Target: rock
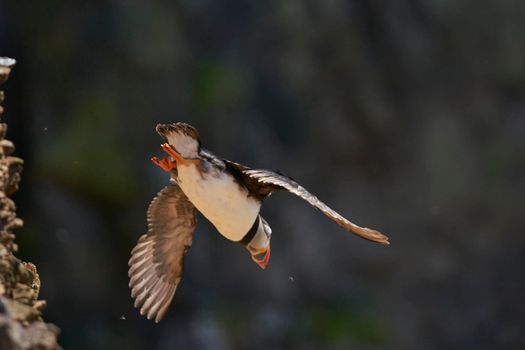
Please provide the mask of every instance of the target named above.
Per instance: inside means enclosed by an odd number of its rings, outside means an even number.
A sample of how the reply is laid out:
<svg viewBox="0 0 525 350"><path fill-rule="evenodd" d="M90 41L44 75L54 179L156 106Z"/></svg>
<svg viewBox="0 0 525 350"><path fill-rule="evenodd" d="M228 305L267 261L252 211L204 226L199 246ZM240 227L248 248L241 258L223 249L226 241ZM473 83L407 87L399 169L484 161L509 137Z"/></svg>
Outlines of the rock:
<svg viewBox="0 0 525 350"><path fill-rule="evenodd" d="M46 302L38 299L40 287L40 281L36 266L28 262L23 262L12 254L17 251L17 246L14 242L15 236L12 230L17 229L23 226L23 221L16 216L16 207L14 202L8 197L17 190L23 163L22 159L10 156L15 150L14 144L8 140L4 139L7 129L7 124L0 124L0 349L4 350L13 349L19 350L32 349L39 349L43 350L60 349L57 340L59 330L56 326L46 323L42 320L42 310L46 307ZM13 59L0 57L0 84L6 81L15 62ZM0 90L0 104L4 98L4 94ZM0 116L3 110L0 105Z"/></svg>

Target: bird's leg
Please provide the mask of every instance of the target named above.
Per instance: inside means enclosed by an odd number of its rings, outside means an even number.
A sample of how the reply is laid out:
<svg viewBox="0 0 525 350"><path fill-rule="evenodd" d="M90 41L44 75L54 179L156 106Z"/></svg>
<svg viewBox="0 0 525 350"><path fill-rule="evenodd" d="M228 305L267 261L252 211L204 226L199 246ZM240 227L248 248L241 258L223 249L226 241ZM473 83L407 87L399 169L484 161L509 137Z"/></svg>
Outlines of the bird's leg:
<svg viewBox="0 0 525 350"><path fill-rule="evenodd" d="M174 168L176 167L176 162L174 162L168 157L166 157L161 160L159 160L159 158L155 156L151 158L151 161L156 165L162 168L164 171L169 172Z"/></svg>
<svg viewBox="0 0 525 350"><path fill-rule="evenodd" d="M269 262L271 249L270 248L270 244L268 244L267 248L263 248L255 252L251 255L253 261L259 265L262 269L265 269ZM265 255L261 258L258 257L263 254Z"/></svg>
<svg viewBox="0 0 525 350"><path fill-rule="evenodd" d="M174 147L167 143L165 143L161 145L161 147L163 150L165 152L170 156L175 159L176 162L178 163L182 163L184 160L182 156L176 151Z"/></svg>

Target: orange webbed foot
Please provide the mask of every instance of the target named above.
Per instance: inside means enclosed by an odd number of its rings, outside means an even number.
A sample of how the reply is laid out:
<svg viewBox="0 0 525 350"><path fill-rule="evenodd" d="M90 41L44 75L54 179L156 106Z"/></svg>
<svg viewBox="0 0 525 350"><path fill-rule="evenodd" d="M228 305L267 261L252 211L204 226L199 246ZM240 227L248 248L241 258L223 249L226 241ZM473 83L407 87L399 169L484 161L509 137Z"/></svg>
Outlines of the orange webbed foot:
<svg viewBox="0 0 525 350"><path fill-rule="evenodd" d="M151 158L151 161L156 165L162 168L164 171L168 172L172 170L172 169L176 167L176 162L173 162L170 158L166 157L161 160L159 160L159 158L155 156Z"/></svg>
<svg viewBox="0 0 525 350"><path fill-rule="evenodd" d="M180 162L182 162L182 157L174 148L174 147L167 143L165 143L161 145L162 150L177 161Z"/></svg>

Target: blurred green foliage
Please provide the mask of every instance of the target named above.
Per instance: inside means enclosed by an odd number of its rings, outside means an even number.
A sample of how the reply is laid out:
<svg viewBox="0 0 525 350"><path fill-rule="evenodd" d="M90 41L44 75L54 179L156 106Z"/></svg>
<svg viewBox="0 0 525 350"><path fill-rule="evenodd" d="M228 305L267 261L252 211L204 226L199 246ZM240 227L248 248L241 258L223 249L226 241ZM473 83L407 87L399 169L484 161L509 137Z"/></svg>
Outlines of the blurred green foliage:
<svg viewBox="0 0 525 350"><path fill-rule="evenodd" d="M136 196L137 180L136 174L130 171L128 163L132 156L126 146L134 140L123 140L118 128L127 125L119 125L114 117L115 113L112 101L106 94L99 94L95 96L87 96L78 99L80 103L73 110L71 116L61 130L60 134L54 136L53 144L45 145L39 152L38 159L45 162L37 165L44 171L41 175L54 179L70 190L102 203L110 203L114 205L122 205Z"/></svg>
<svg viewBox="0 0 525 350"><path fill-rule="evenodd" d="M369 314L361 307L356 308L355 306L334 303L334 304L321 307L313 308L306 317L306 322L312 327L306 333L312 334L319 338L324 340L327 344L341 345L348 344L366 344L376 346L386 344L386 337L380 319Z"/></svg>

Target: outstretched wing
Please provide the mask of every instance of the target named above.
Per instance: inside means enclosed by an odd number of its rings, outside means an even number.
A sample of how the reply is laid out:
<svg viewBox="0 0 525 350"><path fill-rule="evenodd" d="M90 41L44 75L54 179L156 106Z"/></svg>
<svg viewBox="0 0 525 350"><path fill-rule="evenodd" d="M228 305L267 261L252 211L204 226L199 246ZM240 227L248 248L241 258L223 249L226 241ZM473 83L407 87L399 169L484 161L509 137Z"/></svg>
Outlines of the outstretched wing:
<svg viewBox="0 0 525 350"><path fill-rule="evenodd" d="M165 314L172 300L182 275L184 256L192 244L192 235L196 225L195 216L195 209L193 205L187 198L178 185L172 184L160 191L150 204L147 215L148 225L148 233L140 237L137 244L132 251L128 265L130 266L128 274L130 279L129 286L132 290L131 295L135 300L134 306L140 309L141 316L146 314L148 319L155 317L155 322L159 322Z"/></svg>
<svg viewBox="0 0 525 350"><path fill-rule="evenodd" d="M368 228L359 226L349 221L329 207L308 191L303 187L290 178L268 170L249 169L245 167L240 171L252 180L252 187L254 179L267 192L269 187L276 189L284 189L300 197L316 208L318 209L344 229L353 233L365 239L383 244L389 244L388 237L378 231Z"/></svg>

